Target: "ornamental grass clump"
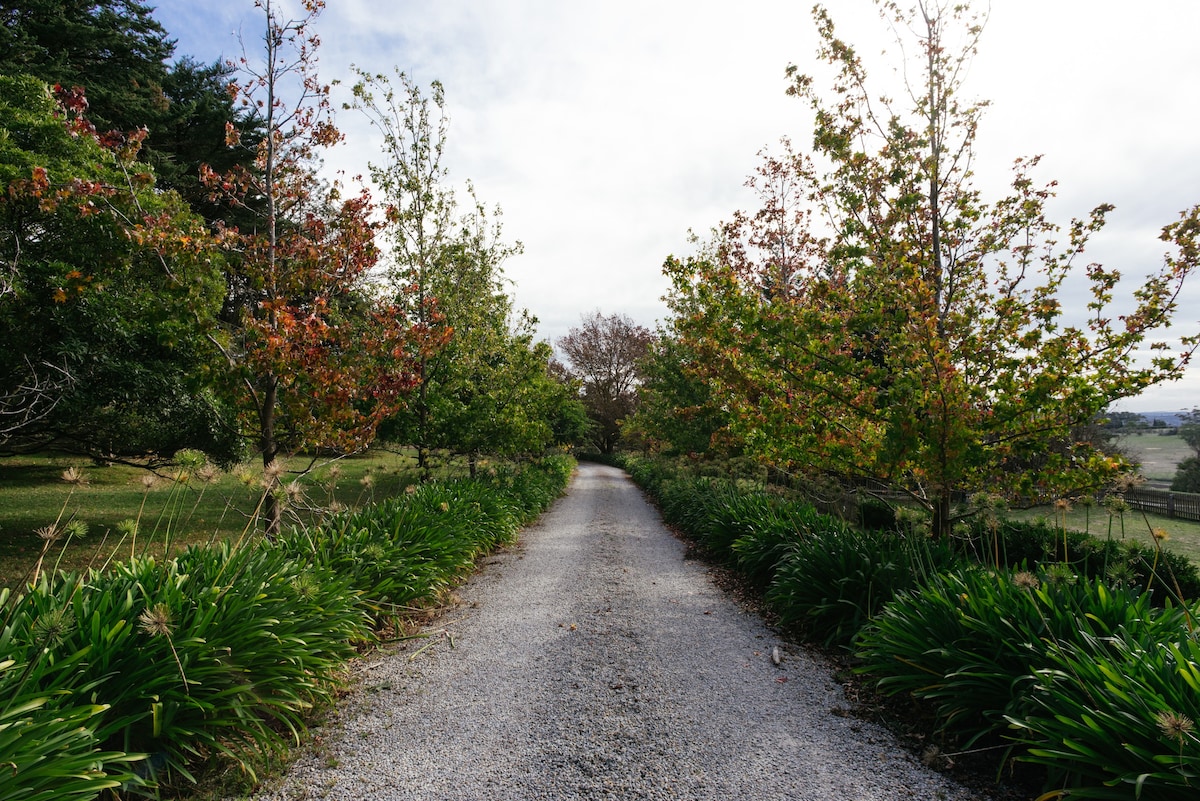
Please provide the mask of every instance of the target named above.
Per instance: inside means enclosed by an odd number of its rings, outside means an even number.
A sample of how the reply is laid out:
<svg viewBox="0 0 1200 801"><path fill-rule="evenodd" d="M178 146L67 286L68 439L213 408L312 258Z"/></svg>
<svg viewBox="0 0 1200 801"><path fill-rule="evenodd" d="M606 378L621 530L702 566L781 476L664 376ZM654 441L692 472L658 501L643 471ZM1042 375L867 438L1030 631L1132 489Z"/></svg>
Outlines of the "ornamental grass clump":
<svg viewBox="0 0 1200 801"><path fill-rule="evenodd" d="M1119 628L1106 637L1083 631L1076 639L1048 652L1046 664L1034 671L1025 688L1029 698L1020 711L1007 716L1012 738L1024 750L1019 759L1042 766L1047 771L1049 791L1041 798L1148 799L1155 801L1192 801L1200 796L1200 737L1194 721L1200 720L1200 643L1180 627L1172 636L1156 641L1132 626Z"/></svg>
<svg viewBox="0 0 1200 801"><path fill-rule="evenodd" d="M164 563L141 557L84 578L67 574L45 577L7 608L0 660L29 665L17 687L17 695L44 694L46 713L65 714L76 707L96 705L87 723L98 752L132 755L117 764L116 774L132 772L149 784L193 780L191 765L221 753L246 769L259 755L295 742L312 707L332 700L343 665L355 652L352 644L369 637L368 619L344 580L269 548L232 550L225 548L193 548Z"/></svg>
<svg viewBox="0 0 1200 801"><path fill-rule="evenodd" d="M776 574L766 593L766 601L778 613L781 624L825 645L848 646L862 627L898 594L956 564L960 559L949 545L911 532L864 531L832 518L826 518L826 525L807 536L798 538L776 570Z"/></svg>
<svg viewBox="0 0 1200 801"><path fill-rule="evenodd" d="M1008 727L1008 718L1025 714L1033 696L1031 690L1036 672L1051 668L1054 656L1088 638L1100 644L1121 638L1150 645L1178 639L1187 619L1179 607L1155 608L1149 595L1131 588L1113 588L1101 581L1058 570L1038 574L969 567L930 577L918 587L898 594L861 632L854 643L862 674L868 674L882 693L907 697L933 708L939 732L947 740L967 749L983 740L995 743Z"/></svg>
<svg viewBox="0 0 1200 801"><path fill-rule="evenodd" d="M735 540L731 546L739 570L761 588L769 587L781 565L785 564L796 550L804 547L802 540L817 538L824 532L837 527L840 523L834 518L820 512L813 506L804 502L775 499L758 518L748 521L748 532Z"/></svg>
<svg viewBox="0 0 1200 801"><path fill-rule="evenodd" d="M485 480L456 480L412 485L405 494L362 509L338 514L315 528L294 530L281 536L276 546L293 557L318 564L346 579L378 622L428 602L471 570L478 556L514 539L520 528L561 493L575 465L569 458L550 459L545 464L529 465L519 470L501 469Z"/></svg>
<svg viewBox="0 0 1200 801"><path fill-rule="evenodd" d="M555 454L543 458L536 463L519 467L511 466L496 468L481 476L480 484L493 490L492 497L501 497L514 504L520 513L518 520L519 526L531 522L557 498L562 494L574 471L577 463L573 458L564 454Z"/></svg>
<svg viewBox="0 0 1200 801"><path fill-rule="evenodd" d="M77 801L96 798L101 792L137 782L129 763L139 761L142 755L104 749L95 731L107 707L80 695L59 689L60 682L78 672L88 653L69 641L75 623L61 597L28 601L31 593L13 598L5 588L0 591L0 609L5 610L0 638L0 800L35 799Z"/></svg>

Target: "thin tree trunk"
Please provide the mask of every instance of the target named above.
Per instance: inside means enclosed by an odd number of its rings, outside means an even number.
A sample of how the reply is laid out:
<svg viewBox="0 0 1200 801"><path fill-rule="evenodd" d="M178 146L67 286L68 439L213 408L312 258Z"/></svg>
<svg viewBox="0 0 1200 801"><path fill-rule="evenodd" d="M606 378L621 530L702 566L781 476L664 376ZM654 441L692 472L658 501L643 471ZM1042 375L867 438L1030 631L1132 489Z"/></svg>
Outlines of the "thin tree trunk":
<svg viewBox="0 0 1200 801"><path fill-rule="evenodd" d="M263 393L262 406L260 412L260 447L262 458L265 495L263 509L266 537L273 541L280 531L282 512L276 492L278 477L274 475L271 466L278 456L279 448L275 433L277 395L278 391L277 383L272 376L268 381L267 390Z"/></svg>

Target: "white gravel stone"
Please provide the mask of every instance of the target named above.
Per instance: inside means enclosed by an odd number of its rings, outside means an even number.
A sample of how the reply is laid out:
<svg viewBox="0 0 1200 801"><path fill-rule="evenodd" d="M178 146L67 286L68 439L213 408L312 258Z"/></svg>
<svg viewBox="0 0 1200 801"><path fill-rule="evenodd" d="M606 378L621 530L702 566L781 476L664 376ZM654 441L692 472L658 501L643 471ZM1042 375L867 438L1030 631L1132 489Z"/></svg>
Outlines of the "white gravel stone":
<svg viewBox="0 0 1200 801"><path fill-rule="evenodd" d="M430 629L448 632L419 654L427 639L372 658L357 668L354 690L313 739L287 774L256 798L263 801L310 799L511 801L541 799L737 799L807 801L895 801L902 799L969 801L982 796L921 765L883 729L834 711L847 705L824 660L787 643L713 584L703 564L684 559L685 548L662 524L657 512L620 470L583 463L568 492L536 524L523 532L520 545L494 555L459 592L464 604Z"/></svg>

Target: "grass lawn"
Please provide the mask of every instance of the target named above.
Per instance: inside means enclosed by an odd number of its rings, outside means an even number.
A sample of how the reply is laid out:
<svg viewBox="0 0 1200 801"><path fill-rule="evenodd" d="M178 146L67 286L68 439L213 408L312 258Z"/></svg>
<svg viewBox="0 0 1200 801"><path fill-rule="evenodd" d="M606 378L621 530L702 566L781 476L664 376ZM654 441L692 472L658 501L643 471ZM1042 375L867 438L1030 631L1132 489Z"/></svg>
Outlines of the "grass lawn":
<svg viewBox="0 0 1200 801"><path fill-rule="evenodd" d="M1144 545L1153 545L1152 530L1157 529L1166 532L1167 537L1163 544L1165 548L1185 556L1200 566L1200 522L1169 518L1132 509L1121 516L1111 517L1102 506L1096 505L1089 509L1078 505L1064 514L1057 517L1054 509L1047 507L1006 513L1013 519L1026 519L1043 518L1052 525L1065 525L1068 529L1087 532L1102 540L1111 537L1115 539L1130 539Z"/></svg>
<svg viewBox="0 0 1200 801"><path fill-rule="evenodd" d="M106 560L128 558L131 553L162 555L196 543L258 536L254 518L262 500L261 467L252 465L210 476L198 469L182 475L174 469L153 473L139 468L116 465L104 466L79 458L43 455L0 459L0 587L12 587L27 577L46 544L37 531L55 523L83 522L87 527L86 537L64 537L46 551L43 566L76 570L103 565ZM315 523L333 507L355 507L399 493L419 478L412 455L373 450L366 454L331 461L297 457L290 460L284 482L297 481L304 493L290 501L284 523ZM72 466L83 476L84 483L73 485L63 479L63 472ZM121 522L138 521L136 537L122 530ZM443 467L448 474L459 468Z"/></svg>
<svg viewBox="0 0 1200 801"><path fill-rule="evenodd" d="M1165 435L1154 432L1152 428L1146 432L1126 434L1119 437L1115 443L1127 454L1141 462L1142 473L1149 480L1170 482L1174 477L1178 464L1184 459L1195 455L1195 451L1178 435Z"/></svg>

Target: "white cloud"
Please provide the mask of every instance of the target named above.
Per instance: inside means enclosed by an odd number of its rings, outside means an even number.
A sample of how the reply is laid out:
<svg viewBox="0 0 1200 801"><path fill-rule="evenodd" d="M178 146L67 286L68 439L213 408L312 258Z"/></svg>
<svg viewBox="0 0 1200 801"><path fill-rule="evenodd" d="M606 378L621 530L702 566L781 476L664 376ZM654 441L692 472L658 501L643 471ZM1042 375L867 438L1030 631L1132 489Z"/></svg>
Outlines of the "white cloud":
<svg viewBox="0 0 1200 801"><path fill-rule="evenodd" d="M556 339L592 309L626 313L647 326L664 315L661 263L668 254L686 252L688 229L702 233L752 200L741 184L756 165L758 152L788 134L801 147L809 137L802 104L784 95L786 65L812 69L816 39L807 4L769 0L651 0L584 3L561 0L331 0L317 25L322 37L322 77L348 79L351 62L375 72L403 69L423 83L437 78L445 84L450 118L448 161L454 181L472 180L485 203L502 205L507 235L525 242L526 252L506 265L518 302L542 319L541 334ZM1161 262L1158 229L1200 198L1200 104L1193 101L1200 74L1193 38L1200 25L1200 5L1191 0L1156 0L1136 6L1114 0L1004 0L995 2L966 90L993 102L981 132L978 172L988 187L999 184L1016 156L1045 153L1038 176L1060 181L1056 211L1063 221L1105 201L1118 206L1091 257L1141 276ZM235 52L231 30L257 31L257 16L250 0L214 0L204 5L163 1L157 15L185 53L206 60ZM872 59L891 40L868 0L832 0L827 3L844 37ZM378 152L364 121L344 112L339 118L352 144L329 161L355 174ZM1200 404L1200 379L1194 371L1186 379L1150 396L1175 408ZM1179 323L1196 325L1200 287L1193 286L1180 308ZM883 82L893 78L885 68L872 74Z"/></svg>

